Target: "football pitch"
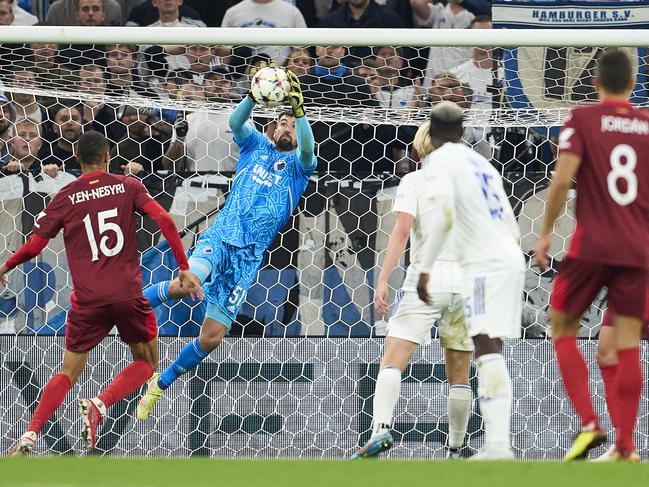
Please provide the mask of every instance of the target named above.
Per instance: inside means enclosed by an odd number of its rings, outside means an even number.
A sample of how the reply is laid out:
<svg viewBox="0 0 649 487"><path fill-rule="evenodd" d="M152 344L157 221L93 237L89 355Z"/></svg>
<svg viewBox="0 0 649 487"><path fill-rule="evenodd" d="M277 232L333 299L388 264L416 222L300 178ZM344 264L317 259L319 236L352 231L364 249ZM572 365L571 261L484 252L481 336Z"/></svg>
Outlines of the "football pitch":
<svg viewBox="0 0 649 487"><path fill-rule="evenodd" d="M0 487L201 487L206 486L245 487L343 487L372 486L415 487L419 486L506 487L620 486L629 487L646 485L649 466L640 464L609 464L542 462L515 462L469 463L464 461L444 462L420 461L375 461L257 460L187 459L124 459L89 457L83 458L60 457L44 458L0 459Z"/></svg>

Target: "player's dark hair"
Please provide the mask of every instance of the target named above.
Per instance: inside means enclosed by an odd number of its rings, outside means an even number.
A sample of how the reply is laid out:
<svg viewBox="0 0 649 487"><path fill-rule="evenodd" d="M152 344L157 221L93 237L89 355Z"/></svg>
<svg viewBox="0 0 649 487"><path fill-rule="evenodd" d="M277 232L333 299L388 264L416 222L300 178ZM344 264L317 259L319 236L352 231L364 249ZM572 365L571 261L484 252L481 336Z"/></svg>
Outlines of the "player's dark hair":
<svg viewBox="0 0 649 487"><path fill-rule="evenodd" d="M430 135L434 146L439 147L447 142L457 143L461 141L463 134L463 113L460 107L451 102L446 101L438 104L431 110L430 117Z"/></svg>
<svg viewBox="0 0 649 487"><path fill-rule="evenodd" d="M613 94L621 94L628 90L629 85L633 76L633 68L631 60L628 54L623 49L609 49L599 58L598 65L598 79L599 83L606 92Z"/></svg>
<svg viewBox="0 0 649 487"><path fill-rule="evenodd" d="M102 163L105 155L109 150L109 146L106 137L102 134L96 131L86 131L79 139L76 145L77 158L80 164L87 165L98 165Z"/></svg>
<svg viewBox="0 0 649 487"><path fill-rule="evenodd" d="M280 113L277 119L277 123L278 122L284 117L288 117L295 118L295 116L292 110L285 110Z"/></svg>

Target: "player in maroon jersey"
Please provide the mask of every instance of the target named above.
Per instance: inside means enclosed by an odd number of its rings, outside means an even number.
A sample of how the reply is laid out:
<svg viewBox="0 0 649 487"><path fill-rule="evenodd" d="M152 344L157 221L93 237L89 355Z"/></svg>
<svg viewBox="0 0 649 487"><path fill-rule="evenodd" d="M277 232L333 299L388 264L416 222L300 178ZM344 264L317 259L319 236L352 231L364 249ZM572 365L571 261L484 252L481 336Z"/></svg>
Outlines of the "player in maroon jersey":
<svg viewBox="0 0 649 487"><path fill-rule="evenodd" d="M155 202L137 179L128 176L108 174L109 148L105 137L97 132L87 132L78 140L77 155L83 175L59 191L35 221L32 237L0 268L0 281L7 285L6 272L38 255L63 228L67 259L73 282L66 332L66 346L62 368L48 382L28 427L10 455L22 455L31 452L41 429L59 407L85 367L89 352L107 336L113 326L117 326L121 339L130 346L134 361L121 371L104 391L96 398L81 400L79 406L83 424L82 437L87 448L95 448L97 429L106 414L106 409L143 385L153 374L158 362L156 317L147 299L143 297L139 257L136 246L136 225L134 213L146 213L156 221L170 245L179 266L179 278L195 297L202 297L200 284L191 273L175 224L165 210Z"/></svg>
<svg viewBox="0 0 649 487"><path fill-rule="evenodd" d="M635 81L631 60L624 50L606 51L599 60L596 87L601 101L596 104L572 109L559 138L560 154L550 188L543 227L536 249L535 261L542 270L547 267L551 232L557 218L564 208L568 191L574 177L577 186L576 213L577 224L566 256L553 283L550 317L555 351L566 391L582 421L582 428L565 460L585 459L589 450L603 443L606 438L593 407L588 387L588 369L576 341L581 316L604 285L608 287L608 306L615 310L614 320L617 354L617 368L603 373L607 391L615 391L619 405L616 416L616 450L612 460L638 460L634 450L633 437L642 385L639 348L642 320L645 314L649 261L649 162L645 158L649 151L649 114L633 106L628 100Z"/></svg>

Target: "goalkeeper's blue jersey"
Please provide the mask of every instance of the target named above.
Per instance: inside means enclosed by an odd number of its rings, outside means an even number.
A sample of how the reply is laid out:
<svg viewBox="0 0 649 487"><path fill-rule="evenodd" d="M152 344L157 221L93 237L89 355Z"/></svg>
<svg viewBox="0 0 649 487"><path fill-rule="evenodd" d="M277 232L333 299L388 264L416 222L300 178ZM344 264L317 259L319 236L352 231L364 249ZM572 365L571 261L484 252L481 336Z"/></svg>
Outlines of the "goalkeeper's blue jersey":
<svg viewBox="0 0 649 487"><path fill-rule="evenodd" d="M216 219L202 237L206 239L216 238L238 247L255 246L255 253L265 251L272 243L279 230L283 227L296 207L316 166L315 159L309 169L303 168L295 152L282 152L256 129L243 143L239 144L240 156L231 189L224 206Z"/></svg>

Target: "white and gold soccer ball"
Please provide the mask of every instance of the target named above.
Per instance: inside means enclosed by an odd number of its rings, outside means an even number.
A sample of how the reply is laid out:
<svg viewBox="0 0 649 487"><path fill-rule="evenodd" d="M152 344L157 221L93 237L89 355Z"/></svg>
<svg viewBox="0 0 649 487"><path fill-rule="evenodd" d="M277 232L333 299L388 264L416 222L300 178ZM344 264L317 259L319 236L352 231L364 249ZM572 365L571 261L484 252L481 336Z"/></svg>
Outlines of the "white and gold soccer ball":
<svg viewBox="0 0 649 487"><path fill-rule="evenodd" d="M282 69L274 67L263 67L256 72L251 81L251 92L257 103L267 107L274 107L280 105L286 97L290 86L285 71Z"/></svg>

